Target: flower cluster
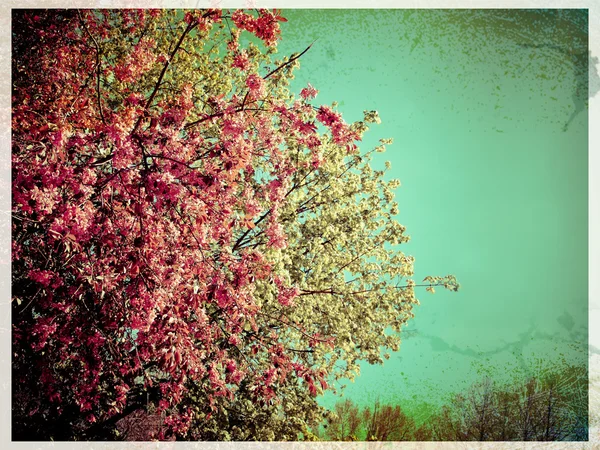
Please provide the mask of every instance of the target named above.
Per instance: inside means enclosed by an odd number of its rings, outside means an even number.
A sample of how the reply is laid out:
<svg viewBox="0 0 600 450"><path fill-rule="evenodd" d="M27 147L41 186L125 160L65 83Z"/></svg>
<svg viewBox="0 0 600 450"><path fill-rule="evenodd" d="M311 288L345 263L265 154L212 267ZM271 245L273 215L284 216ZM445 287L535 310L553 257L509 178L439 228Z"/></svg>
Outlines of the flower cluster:
<svg viewBox="0 0 600 450"><path fill-rule="evenodd" d="M246 79L246 85L249 90L249 92L253 99L257 99L263 96L265 92L265 84L263 78L258 75L254 73L249 75Z"/></svg>
<svg viewBox="0 0 600 450"><path fill-rule="evenodd" d="M241 10L236 10L232 15L232 20L238 28L251 32L264 41L266 45L275 46L281 32L279 24L280 21L284 21L286 20L274 12L264 9L260 9L258 12L258 18Z"/></svg>
<svg viewBox="0 0 600 450"><path fill-rule="evenodd" d="M347 125L342 119L339 113L326 106L321 106L318 111L316 118L324 125L330 129L335 143L341 145L351 144L352 142L360 139L360 136Z"/></svg>
<svg viewBox="0 0 600 450"><path fill-rule="evenodd" d="M233 67L237 68L243 71L247 71L250 67L250 61L246 52L242 50L234 56Z"/></svg>
<svg viewBox="0 0 600 450"><path fill-rule="evenodd" d="M133 51L119 64L114 67L114 73L116 78L123 82L130 83L135 81L145 73L156 61L157 55L153 52L156 44L153 39L142 39L133 49Z"/></svg>
<svg viewBox="0 0 600 450"><path fill-rule="evenodd" d="M308 100L313 99L317 96L318 92L309 82L308 86L302 89L300 93L300 95L303 99Z"/></svg>

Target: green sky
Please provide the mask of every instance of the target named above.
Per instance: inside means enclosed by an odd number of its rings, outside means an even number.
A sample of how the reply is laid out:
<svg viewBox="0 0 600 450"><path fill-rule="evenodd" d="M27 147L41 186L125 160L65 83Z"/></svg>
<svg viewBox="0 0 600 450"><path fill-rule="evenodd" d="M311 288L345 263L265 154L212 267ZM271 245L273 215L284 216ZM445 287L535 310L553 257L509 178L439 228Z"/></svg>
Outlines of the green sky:
<svg viewBox="0 0 600 450"><path fill-rule="evenodd" d="M384 123L373 127L362 144L364 149L373 147L380 138L394 137L394 144L375 161L381 169L387 159L393 164L389 176L403 182L396 195L401 208L398 218L413 238L404 251L416 257L416 276L455 274L461 283L461 292L420 293L421 306L415 310L416 317L405 331L401 350L382 366L362 365L362 375L345 390L347 396L364 405L374 400L437 403L451 392L461 390L480 377L482 367L498 378L532 369L535 359L587 361L587 109L587 11L461 10L286 10L279 52L284 55L300 51L316 39L315 45L303 57L294 83L297 91L309 82L319 90L319 103L337 102L347 121L358 120L366 109L377 109ZM328 395L323 403L330 406L336 399Z"/></svg>

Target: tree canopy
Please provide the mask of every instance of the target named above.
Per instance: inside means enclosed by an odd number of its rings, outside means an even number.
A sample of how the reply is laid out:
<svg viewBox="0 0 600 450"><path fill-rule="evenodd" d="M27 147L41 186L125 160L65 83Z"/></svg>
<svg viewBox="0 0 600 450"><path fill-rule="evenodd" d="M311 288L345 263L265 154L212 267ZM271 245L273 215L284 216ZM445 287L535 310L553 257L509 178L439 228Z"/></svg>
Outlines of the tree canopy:
<svg viewBox="0 0 600 450"><path fill-rule="evenodd" d="M372 155L392 142L383 138L379 147L361 152L357 144L370 125L379 121L376 111L365 111L363 120L348 124L333 105L316 105L317 90L309 84L295 96L289 87L303 52L277 57L281 12L265 10L122 10L13 10L13 245L13 374L15 415L27 422L14 436L73 439L106 437L124 417L139 410L162 417L157 439L296 439L322 418L315 398L337 379L358 374L358 361L382 362L382 349L398 350L401 327L411 318L416 303L413 259L398 248L410 238L393 216L398 213L393 191L400 184L370 166ZM425 285L458 289L455 277L427 277Z"/></svg>
<svg viewBox="0 0 600 450"><path fill-rule="evenodd" d="M404 410L411 402L405 400L397 404L381 404L378 400L371 406L360 407L348 399L335 405L319 429L315 430L323 440L343 441L360 440L389 441L583 441L588 439L588 370L586 366L568 364L564 361L554 361L549 368L539 367L527 376L516 374L509 382L499 383L488 377L479 380L463 392L453 394L439 407L425 413L413 407L411 413Z"/></svg>

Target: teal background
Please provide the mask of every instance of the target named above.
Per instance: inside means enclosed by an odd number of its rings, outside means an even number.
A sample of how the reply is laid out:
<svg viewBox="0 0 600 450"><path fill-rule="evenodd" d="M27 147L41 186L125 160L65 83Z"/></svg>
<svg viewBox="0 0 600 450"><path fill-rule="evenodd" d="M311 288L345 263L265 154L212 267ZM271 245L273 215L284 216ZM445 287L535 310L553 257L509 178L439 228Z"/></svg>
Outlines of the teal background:
<svg viewBox="0 0 600 450"><path fill-rule="evenodd" d="M320 91L315 102L325 105L337 100L347 122L361 119L363 110L378 109L383 122L369 130L360 148L368 151L382 138L395 138L386 153L376 155L374 166L382 169L386 160L393 164L388 176L403 182L397 193L400 210L397 220L405 226L412 238L403 251L416 257L416 281L427 275L455 274L462 286L457 294L438 289L435 295L419 290L420 307L415 308L415 318L404 331L401 349L381 366L361 365L361 376L343 390L345 396L364 406L376 401L396 402L423 414L487 374L502 382L517 374L533 373L538 366L564 363L587 364L588 309L587 116L588 75L587 10L286 10L279 52L281 56L301 51L317 40L303 57L292 88L297 92L309 82ZM321 402L330 408L340 398L329 394Z"/></svg>

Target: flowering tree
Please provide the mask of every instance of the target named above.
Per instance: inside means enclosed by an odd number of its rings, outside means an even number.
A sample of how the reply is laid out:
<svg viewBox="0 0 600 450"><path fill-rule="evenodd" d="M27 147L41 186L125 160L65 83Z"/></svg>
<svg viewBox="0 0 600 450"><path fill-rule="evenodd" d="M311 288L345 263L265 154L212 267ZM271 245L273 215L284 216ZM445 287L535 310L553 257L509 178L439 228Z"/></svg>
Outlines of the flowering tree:
<svg viewBox="0 0 600 450"><path fill-rule="evenodd" d="M321 418L314 398L339 377L353 377L358 371L357 361L381 362L382 348L398 349L400 328L412 315L414 297L413 259L397 249L407 239L404 228L391 217L398 211L391 192L398 184L369 167L370 155L390 142L362 154L356 144L371 123L379 121L376 111L366 112L363 121L347 124L333 106L313 104L317 91L309 84L296 98L287 87L303 53L273 60L283 18L275 11L226 11L214 10L182 11L159 10L99 10L33 11L13 10L13 366L15 418L16 429L30 437L37 423L40 438L94 438L114 429L118 420L139 409L162 417L156 438L219 439L294 439ZM458 287L453 277L427 279L426 286Z"/></svg>

